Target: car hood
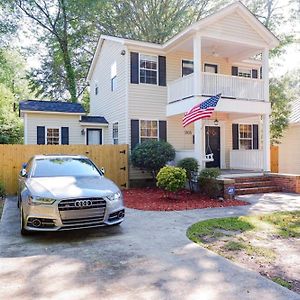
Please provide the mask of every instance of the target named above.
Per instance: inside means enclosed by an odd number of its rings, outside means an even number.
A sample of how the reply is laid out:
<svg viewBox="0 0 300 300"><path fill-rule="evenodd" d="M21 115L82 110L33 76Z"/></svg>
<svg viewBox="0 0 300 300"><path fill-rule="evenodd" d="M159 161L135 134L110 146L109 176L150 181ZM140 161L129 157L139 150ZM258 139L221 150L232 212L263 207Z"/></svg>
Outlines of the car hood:
<svg viewBox="0 0 300 300"><path fill-rule="evenodd" d="M50 177L30 178L26 180L26 184L32 196L35 196L49 198L58 199L86 197L104 197L111 194L119 191L119 187L111 181L103 176L87 177L75 177L71 176L63 177Z"/></svg>

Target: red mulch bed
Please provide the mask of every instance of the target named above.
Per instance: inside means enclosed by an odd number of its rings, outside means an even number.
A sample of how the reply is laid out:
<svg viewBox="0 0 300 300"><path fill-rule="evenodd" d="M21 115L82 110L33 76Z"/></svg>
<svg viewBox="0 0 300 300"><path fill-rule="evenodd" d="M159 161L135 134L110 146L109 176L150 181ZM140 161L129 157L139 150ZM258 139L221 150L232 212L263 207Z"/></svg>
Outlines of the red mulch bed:
<svg viewBox="0 0 300 300"><path fill-rule="evenodd" d="M166 211L183 210L196 209L218 207L237 206L244 205L248 205L249 203L244 201L236 200L226 200L222 201L208 198L209 197L196 193L192 193L187 190L183 190L177 193L177 198L173 197L175 196L170 194L169 198L164 191L160 189L156 188L131 188L123 191L124 199L126 207L140 210L153 211Z"/></svg>

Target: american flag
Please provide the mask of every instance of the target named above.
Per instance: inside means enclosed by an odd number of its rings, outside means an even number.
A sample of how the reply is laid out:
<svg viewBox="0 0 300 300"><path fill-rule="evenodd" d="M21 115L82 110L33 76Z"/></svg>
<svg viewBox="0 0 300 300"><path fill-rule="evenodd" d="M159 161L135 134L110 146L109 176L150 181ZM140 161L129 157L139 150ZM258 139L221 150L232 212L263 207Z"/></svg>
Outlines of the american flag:
<svg viewBox="0 0 300 300"><path fill-rule="evenodd" d="M200 119L207 118L211 116L215 108L216 107L221 96L221 93L217 95L212 97L199 104L198 104L185 113L183 119L183 127L184 127Z"/></svg>

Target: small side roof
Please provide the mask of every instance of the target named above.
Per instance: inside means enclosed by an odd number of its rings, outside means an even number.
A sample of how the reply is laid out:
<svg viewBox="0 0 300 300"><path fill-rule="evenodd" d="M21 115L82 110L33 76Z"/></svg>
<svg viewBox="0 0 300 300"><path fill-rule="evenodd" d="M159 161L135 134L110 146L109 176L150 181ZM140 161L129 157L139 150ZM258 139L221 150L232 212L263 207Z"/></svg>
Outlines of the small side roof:
<svg viewBox="0 0 300 300"><path fill-rule="evenodd" d="M100 116L82 116L80 122L87 123L95 123L104 124L108 124L107 120L104 117Z"/></svg>
<svg viewBox="0 0 300 300"><path fill-rule="evenodd" d="M300 123L300 99L297 99L293 101L291 105L291 114L289 120L290 123L292 124L296 123Z"/></svg>
<svg viewBox="0 0 300 300"><path fill-rule="evenodd" d="M83 107L80 103L76 103L57 101L51 101L31 100L27 100L25 101L21 101L19 104L19 108L20 112L32 111L35 112L52 112L76 114L85 114L85 111Z"/></svg>

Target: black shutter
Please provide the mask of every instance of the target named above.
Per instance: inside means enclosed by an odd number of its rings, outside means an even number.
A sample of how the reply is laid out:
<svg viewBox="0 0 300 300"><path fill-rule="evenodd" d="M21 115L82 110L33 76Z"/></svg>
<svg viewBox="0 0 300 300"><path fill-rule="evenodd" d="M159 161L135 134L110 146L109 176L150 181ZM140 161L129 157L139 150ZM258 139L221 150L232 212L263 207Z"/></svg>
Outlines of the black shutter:
<svg viewBox="0 0 300 300"><path fill-rule="evenodd" d="M158 62L159 78L159 85L162 86L166 86L166 57L164 56L159 56L158 58Z"/></svg>
<svg viewBox="0 0 300 300"><path fill-rule="evenodd" d="M132 52L130 53L131 63L131 83L136 84L140 83L139 82L139 54L136 52Z"/></svg>
<svg viewBox="0 0 300 300"><path fill-rule="evenodd" d="M262 79L262 67L260 67L260 79Z"/></svg>
<svg viewBox="0 0 300 300"><path fill-rule="evenodd" d="M64 145L69 145L69 127L61 127L61 144Z"/></svg>
<svg viewBox="0 0 300 300"><path fill-rule="evenodd" d="M43 126L37 126L37 144L40 145L45 144L45 127Z"/></svg>
<svg viewBox="0 0 300 300"><path fill-rule="evenodd" d="M234 150L238 150L239 148L239 125L237 124L232 124L232 149Z"/></svg>
<svg viewBox="0 0 300 300"><path fill-rule="evenodd" d="M234 76L238 76L238 67L232 66L232 75Z"/></svg>
<svg viewBox="0 0 300 300"><path fill-rule="evenodd" d="M162 141L167 141L167 122L165 121L159 121L159 140Z"/></svg>
<svg viewBox="0 0 300 300"><path fill-rule="evenodd" d="M252 78L258 78L258 70L256 69L252 69Z"/></svg>
<svg viewBox="0 0 300 300"><path fill-rule="evenodd" d="M131 120L131 149L134 149L135 147L139 142L139 120Z"/></svg>
<svg viewBox="0 0 300 300"><path fill-rule="evenodd" d="M258 126L257 124L253 124L253 149L259 149L259 137Z"/></svg>

